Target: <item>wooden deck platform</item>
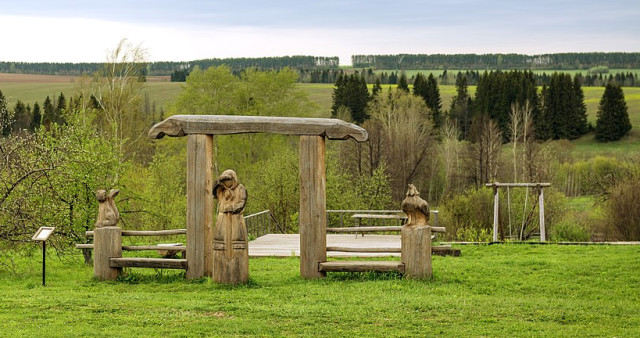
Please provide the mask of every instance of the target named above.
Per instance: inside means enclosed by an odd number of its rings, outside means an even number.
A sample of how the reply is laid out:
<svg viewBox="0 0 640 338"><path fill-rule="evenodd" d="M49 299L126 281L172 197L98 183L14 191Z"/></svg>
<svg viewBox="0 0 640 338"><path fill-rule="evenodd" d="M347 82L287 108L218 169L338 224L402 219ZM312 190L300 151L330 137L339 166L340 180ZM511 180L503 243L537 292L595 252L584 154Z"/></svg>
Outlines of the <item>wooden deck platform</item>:
<svg viewBox="0 0 640 338"><path fill-rule="evenodd" d="M295 256L300 256L300 241L299 234L268 234L249 242L249 257L255 257L276 256L280 257ZM369 248L374 247L395 248L399 250L401 246L400 235L368 235L364 237L354 238L353 234L346 235L340 234L327 234L327 247L352 247ZM332 257L400 257L400 253L364 253L342 252L327 252L327 256Z"/></svg>

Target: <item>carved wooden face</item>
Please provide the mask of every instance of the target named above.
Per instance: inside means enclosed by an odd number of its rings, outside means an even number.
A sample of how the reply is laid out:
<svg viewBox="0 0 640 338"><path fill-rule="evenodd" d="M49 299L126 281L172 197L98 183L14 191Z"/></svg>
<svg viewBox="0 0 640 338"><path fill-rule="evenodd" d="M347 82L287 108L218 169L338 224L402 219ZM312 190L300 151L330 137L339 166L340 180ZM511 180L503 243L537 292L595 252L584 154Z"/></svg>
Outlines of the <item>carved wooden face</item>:
<svg viewBox="0 0 640 338"><path fill-rule="evenodd" d="M223 185L228 189L232 188L233 186L233 180L229 179L226 179L222 181Z"/></svg>

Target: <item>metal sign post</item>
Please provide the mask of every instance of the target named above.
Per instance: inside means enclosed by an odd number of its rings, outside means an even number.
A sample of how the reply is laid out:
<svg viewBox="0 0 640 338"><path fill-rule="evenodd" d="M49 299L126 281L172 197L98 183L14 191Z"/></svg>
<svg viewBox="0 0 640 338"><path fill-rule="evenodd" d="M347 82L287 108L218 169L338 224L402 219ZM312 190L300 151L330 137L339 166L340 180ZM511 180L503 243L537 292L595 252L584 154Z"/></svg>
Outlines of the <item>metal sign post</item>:
<svg viewBox="0 0 640 338"><path fill-rule="evenodd" d="M46 266L46 242L49 237L54 231L56 227L40 227L31 240L38 241L42 241L42 248L43 252L42 259L42 285L45 286Z"/></svg>

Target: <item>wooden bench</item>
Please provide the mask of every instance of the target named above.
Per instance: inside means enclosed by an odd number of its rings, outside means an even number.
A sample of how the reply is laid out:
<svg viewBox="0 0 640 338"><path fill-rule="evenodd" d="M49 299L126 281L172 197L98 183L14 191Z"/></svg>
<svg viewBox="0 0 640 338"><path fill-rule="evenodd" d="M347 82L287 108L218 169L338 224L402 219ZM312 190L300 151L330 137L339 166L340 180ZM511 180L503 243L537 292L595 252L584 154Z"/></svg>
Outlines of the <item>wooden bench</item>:
<svg viewBox="0 0 640 338"><path fill-rule="evenodd" d="M355 227L360 227L362 224L362 219L366 219L373 220L377 219L380 220L397 220L397 226L401 226L407 219L407 215L391 214L362 214L358 213L351 216L355 221ZM356 232L356 237L358 236L358 232ZM363 232L359 233L364 236ZM384 229L379 231L385 231Z"/></svg>

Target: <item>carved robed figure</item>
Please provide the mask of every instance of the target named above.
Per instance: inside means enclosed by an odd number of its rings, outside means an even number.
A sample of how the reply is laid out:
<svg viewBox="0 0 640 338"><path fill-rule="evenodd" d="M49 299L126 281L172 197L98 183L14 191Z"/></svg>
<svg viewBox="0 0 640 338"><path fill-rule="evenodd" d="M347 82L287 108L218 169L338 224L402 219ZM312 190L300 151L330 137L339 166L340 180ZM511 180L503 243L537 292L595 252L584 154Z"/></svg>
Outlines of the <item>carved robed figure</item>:
<svg viewBox="0 0 640 338"><path fill-rule="evenodd" d="M218 201L218 214L214 230L213 255L213 277L216 282L228 284L238 284L248 282L249 273L248 268L248 240L246 227L243 216L243 212L247 198L246 188L238 182L236 173L232 170L225 170L214 183L212 193Z"/></svg>

